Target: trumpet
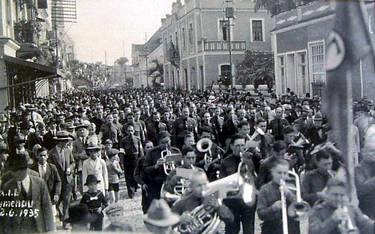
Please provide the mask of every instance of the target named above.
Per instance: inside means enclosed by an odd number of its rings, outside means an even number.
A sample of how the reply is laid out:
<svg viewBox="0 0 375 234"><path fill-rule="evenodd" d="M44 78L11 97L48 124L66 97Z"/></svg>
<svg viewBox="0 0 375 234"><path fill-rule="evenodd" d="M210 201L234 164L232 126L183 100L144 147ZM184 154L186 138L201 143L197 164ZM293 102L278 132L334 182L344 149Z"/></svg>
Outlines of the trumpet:
<svg viewBox="0 0 375 234"><path fill-rule="evenodd" d="M353 223L349 214L348 215L348 210L347 206L342 205L337 209L342 209L342 211L346 214L342 220L340 221L339 226L340 233L345 234L354 234L358 233L358 229Z"/></svg>
<svg viewBox="0 0 375 234"><path fill-rule="evenodd" d="M170 149L167 148L161 152L161 158L165 160L164 165L163 163L163 168L166 175L169 175L170 172L176 168L175 163L176 162L181 161L182 155L179 149L174 147L170 147L172 148ZM179 153L172 153L171 149L172 151L173 150Z"/></svg>

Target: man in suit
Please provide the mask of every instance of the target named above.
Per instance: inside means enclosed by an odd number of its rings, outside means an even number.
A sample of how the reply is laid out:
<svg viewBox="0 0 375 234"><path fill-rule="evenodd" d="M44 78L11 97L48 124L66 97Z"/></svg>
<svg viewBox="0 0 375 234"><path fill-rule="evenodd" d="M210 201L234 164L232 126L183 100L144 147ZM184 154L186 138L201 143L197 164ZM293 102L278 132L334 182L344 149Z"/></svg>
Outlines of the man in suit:
<svg viewBox="0 0 375 234"><path fill-rule="evenodd" d="M76 163L77 183L77 187L79 188L79 192L83 195L82 174L82 169L83 161L89 158L86 152L88 133L89 135L88 129L89 125L83 123L81 124L76 127L77 131L77 137L73 143L73 148L72 152Z"/></svg>
<svg viewBox="0 0 375 234"><path fill-rule="evenodd" d="M120 143L120 148L124 149L125 153L123 161L123 165L125 173L125 177L127 188L129 198L133 198L134 193L137 189L137 183L134 178L134 170L136 166L138 158L143 157L144 154L142 145L141 140L138 136L134 135L135 134L134 125L130 124L126 126L126 130L127 136L122 139Z"/></svg>
<svg viewBox="0 0 375 234"><path fill-rule="evenodd" d="M59 143L51 150L47 153L50 155L49 159L51 163L55 165L58 171L58 173L61 179L62 184L61 189L61 195L56 207L59 212L61 221L67 219L67 212L70 204L72 192L73 184L73 176L75 165L75 161L71 150L67 146L70 140L72 140L70 134L66 131L59 131L54 139ZM62 215L59 208L61 203L63 204L63 208ZM66 225L64 222L64 227Z"/></svg>
<svg viewBox="0 0 375 234"><path fill-rule="evenodd" d="M284 135L283 137L284 132L284 128L289 125L289 123L283 116L283 111L282 107L277 107L275 110L275 119L273 119L270 123L269 129L271 130L271 134L273 135L275 140L284 140Z"/></svg>
<svg viewBox="0 0 375 234"><path fill-rule="evenodd" d="M48 151L46 148L42 147L37 151L36 158L37 163L31 166L31 169L35 171L39 174L39 177L43 179L45 181L52 203L52 204L56 204L58 201L60 196L61 190L61 180L55 165L52 164L47 162L48 156Z"/></svg>
<svg viewBox="0 0 375 234"><path fill-rule="evenodd" d="M0 218L0 233L8 234L9 233L37 233L52 232L56 229L53 220L52 204L51 203L47 187L42 179L34 176L31 176L29 172L26 152L18 152L14 158L15 166L13 169L13 177L1 187L2 191L11 191L13 195L11 196L3 196L0 198L3 202L7 201L11 204L16 204L20 202L28 202L28 209L15 206L11 207L3 207L2 211L8 215ZM25 210L27 210L27 215L25 215Z"/></svg>
<svg viewBox="0 0 375 234"><path fill-rule="evenodd" d="M45 134L43 138L45 143L45 147L49 150L50 150L56 146L56 140L55 142L54 137L56 137L57 129L57 124L55 120L53 119L52 118L48 124L49 129L47 133Z"/></svg>

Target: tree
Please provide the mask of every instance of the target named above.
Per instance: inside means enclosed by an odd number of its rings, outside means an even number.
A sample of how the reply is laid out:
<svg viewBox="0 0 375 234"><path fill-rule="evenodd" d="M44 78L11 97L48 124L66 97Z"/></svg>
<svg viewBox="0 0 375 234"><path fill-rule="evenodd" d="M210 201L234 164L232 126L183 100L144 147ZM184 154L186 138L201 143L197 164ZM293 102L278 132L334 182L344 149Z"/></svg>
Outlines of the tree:
<svg viewBox="0 0 375 234"><path fill-rule="evenodd" d="M285 11L287 11L295 8L297 4L296 3L296 2L300 2L302 0L257 0L256 2L255 9L257 10L262 7L263 7L268 10L271 14L273 16Z"/></svg>
<svg viewBox="0 0 375 234"><path fill-rule="evenodd" d="M125 57L121 57L114 62L118 64L119 64L121 68L121 71L124 71L124 82L126 82L126 64L129 60ZM124 66L125 64L125 68Z"/></svg>
<svg viewBox="0 0 375 234"><path fill-rule="evenodd" d="M159 61L155 59L151 61L154 65L154 67L150 68L148 72L148 73L153 79L152 78L152 83L153 87L158 87L162 85L160 84L164 82L163 75L164 70L163 69L163 65L159 63Z"/></svg>
<svg viewBox="0 0 375 234"><path fill-rule="evenodd" d="M236 65L237 69L237 74L238 80L236 83L243 85L251 84L257 87L260 84L267 84L269 87L273 85L274 81L274 59L272 53L262 52L246 51L246 54L244 60Z"/></svg>

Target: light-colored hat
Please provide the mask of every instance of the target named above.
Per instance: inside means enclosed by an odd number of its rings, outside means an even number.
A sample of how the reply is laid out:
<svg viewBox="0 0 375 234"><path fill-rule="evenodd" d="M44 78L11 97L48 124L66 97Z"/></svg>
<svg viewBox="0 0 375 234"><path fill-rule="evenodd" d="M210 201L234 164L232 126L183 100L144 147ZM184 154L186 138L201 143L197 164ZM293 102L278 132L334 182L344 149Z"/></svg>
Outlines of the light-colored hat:
<svg viewBox="0 0 375 234"><path fill-rule="evenodd" d="M96 142L90 142L87 147L86 150L101 150L102 148L102 147L97 145L97 144L94 143Z"/></svg>
<svg viewBox="0 0 375 234"><path fill-rule="evenodd" d="M69 140L73 140L73 139L70 134L69 132L65 131L58 131L56 135L56 137L54 137L54 140L60 141Z"/></svg>
<svg viewBox="0 0 375 234"><path fill-rule="evenodd" d="M148 210L147 214L144 215L144 222L151 224L155 226L163 227L167 227L172 226L178 223L180 219L179 215L173 213L168 205L165 200L161 199L160 200L154 199L151 204Z"/></svg>

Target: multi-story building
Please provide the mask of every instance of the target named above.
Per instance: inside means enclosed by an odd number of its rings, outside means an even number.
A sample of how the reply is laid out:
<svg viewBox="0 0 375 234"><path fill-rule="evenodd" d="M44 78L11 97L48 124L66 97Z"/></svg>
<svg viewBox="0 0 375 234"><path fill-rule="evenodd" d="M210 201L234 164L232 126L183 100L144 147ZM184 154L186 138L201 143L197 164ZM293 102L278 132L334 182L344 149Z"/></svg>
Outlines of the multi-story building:
<svg viewBox="0 0 375 234"><path fill-rule="evenodd" d="M172 12L162 19L161 35L164 53L164 82L166 88L200 89L204 89L218 83L219 77L226 75L231 72L235 77L235 65L244 59L245 50L262 51L271 52L270 30L273 28L273 22L269 14L264 10L255 10L255 0L233 0L230 4L223 0L185 0L184 4L179 0L172 4ZM229 24L225 12L226 7L233 7L234 18L230 19ZM232 63L230 63L229 48L229 40L231 47L231 57ZM228 14L231 13L229 8Z"/></svg>
<svg viewBox="0 0 375 234"><path fill-rule="evenodd" d="M328 36L334 26L335 8L334 2L324 1L316 1L308 4L299 6L295 9L284 12L275 16L275 27L272 32L272 37L275 62L276 90L278 94L284 94L288 88L301 96L307 93L314 95L323 95L322 91L326 80L326 57L325 50ZM352 83L353 91L353 98L358 99L364 96L374 99L375 95L373 91L375 87L374 73L375 73L371 56L363 59L354 67ZM366 4L368 16L367 21L367 26L372 38L373 42L375 42L374 34L375 30L375 19L374 15L375 3Z"/></svg>
<svg viewBox="0 0 375 234"><path fill-rule="evenodd" d="M49 94L49 84L48 80L58 76L56 67L48 60L54 56L50 53L51 48L48 42L51 22L48 12L48 0L32 0L28 1L10 0L2 0L0 3L0 109L4 109L8 105L15 106L20 102L27 102L37 96L45 96Z"/></svg>
<svg viewBox="0 0 375 234"><path fill-rule="evenodd" d="M164 54L163 47L161 41L161 35L162 27L160 27L145 44L132 44L132 62L134 78L133 84L135 88L148 87L153 87L153 78L150 72L156 62L163 64L164 62Z"/></svg>

